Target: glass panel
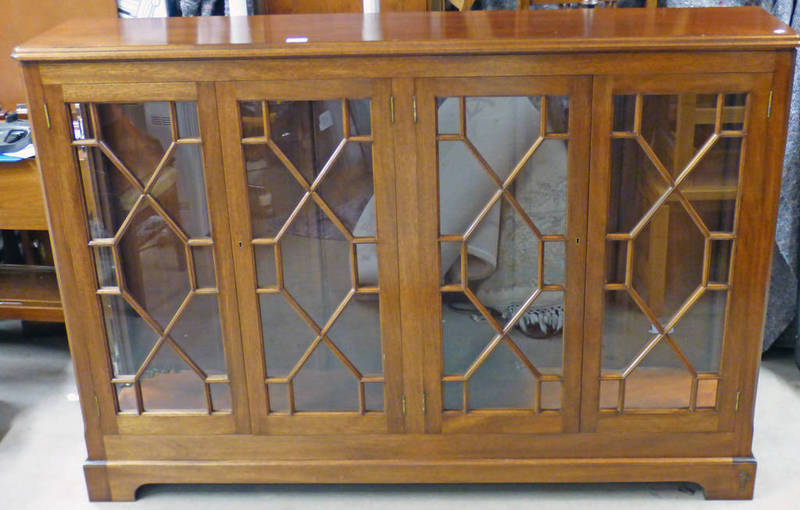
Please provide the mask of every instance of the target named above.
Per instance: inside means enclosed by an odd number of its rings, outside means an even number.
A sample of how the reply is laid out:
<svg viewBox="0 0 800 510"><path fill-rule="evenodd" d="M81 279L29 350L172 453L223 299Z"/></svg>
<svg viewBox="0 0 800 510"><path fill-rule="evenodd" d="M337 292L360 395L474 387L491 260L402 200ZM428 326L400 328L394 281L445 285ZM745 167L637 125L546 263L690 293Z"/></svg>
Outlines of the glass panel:
<svg viewBox="0 0 800 510"><path fill-rule="evenodd" d="M729 280L729 275L733 246L733 240L711 240L711 246L709 276L710 282L727 283Z"/></svg>
<svg viewBox="0 0 800 510"><path fill-rule="evenodd" d="M469 403L470 409L502 408L533 408L535 400L536 382L534 377L525 365L512 351L505 342L501 342L475 372L469 382Z"/></svg>
<svg viewBox="0 0 800 510"><path fill-rule="evenodd" d="M210 390L212 401L212 407L214 411L231 411L231 398L229 384L217 383L215 384L210 384Z"/></svg>
<svg viewBox="0 0 800 510"><path fill-rule="evenodd" d="M633 132L634 126L635 102L637 96L631 95L617 95L613 97L614 112L613 121L613 130L620 132Z"/></svg>
<svg viewBox="0 0 800 510"><path fill-rule="evenodd" d="M207 213L201 146L193 144L182 144L176 146L159 174L151 192L160 204L188 237L208 237L210 233L210 227Z"/></svg>
<svg viewBox="0 0 800 510"><path fill-rule="evenodd" d="M544 262L544 277L543 284L550 285L565 285L565 261L566 259L564 242L560 241L555 242L546 242L544 245L544 252L543 256Z"/></svg>
<svg viewBox="0 0 800 510"><path fill-rule="evenodd" d="M668 189L668 185L653 163L647 156L635 139L611 139L611 159L610 189L611 189L607 232L630 233L642 218Z"/></svg>
<svg viewBox="0 0 800 510"><path fill-rule="evenodd" d="M671 337L689 360L698 372L719 373L725 314L727 303L727 291L706 291L686 313L670 332Z"/></svg>
<svg viewBox="0 0 800 510"><path fill-rule="evenodd" d="M269 133L274 149L265 144L243 143L250 198L251 219L254 237L274 239L275 245L254 245L259 288L275 290L275 294L259 294L262 332L268 378L289 378L293 389L294 409L301 411L354 411L383 409L382 383L365 383L364 409L360 409L358 373L365 376L382 375L379 295L351 293L354 288L378 286L377 244L357 244L348 239L377 235L373 191L370 99L347 99L312 101L267 101ZM244 116L243 131L252 137L260 134L261 106L255 103L239 103ZM274 411L287 412L292 406L286 384L268 383ZM308 186L314 186L316 195L305 194Z"/></svg>
<svg viewBox="0 0 800 510"><path fill-rule="evenodd" d="M111 295L100 295L102 307L114 376L135 374L150 352L158 339L158 335L152 329L121 296Z"/></svg>
<svg viewBox="0 0 800 510"><path fill-rule="evenodd" d="M634 253L632 259L632 279L633 287L643 299L648 307L664 325L668 323L679 309L696 290L702 281L704 250L704 237L681 204L669 203L661 206L652 219L636 238L633 243Z"/></svg>
<svg viewBox="0 0 800 510"><path fill-rule="evenodd" d="M217 375L227 373L220 324L220 318L216 295L194 294L169 335L201 369L208 375Z"/></svg>
<svg viewBox="0 0 800 510"><path fill-rule="evenodd" d="M688 408L690 401L692 377L671 349L662 341L654 347L642 363L625 380L625 394L624 405L625 409Z"/></svg>
<svg viewBox="0 0 800 510"><path fill-rule="evenodd" d="M215 269L213 255L213 246L195 246L191 248L194 265L195 275L198 288L216 288Z"/></svg>
<svg viewBox="0 0 800 510"><path fill-rule="evenodd" d="M80 147L75 149L76 159L81 175L88 220L88 230L92 239L113 237L135 204L139 194L129 178L125 177L98 148L90 147Z"/></svg>
<svg viewBox="0 0 800 510"><path fill-rule="evenodd" d="M744 118L747 94L726 94L723 101L722 120L724 130L742 130L744 125Z"/></svg>
<svg viewBox="0 0 800 510"><path fill-rule="evenodd" d="M294 386L295 406L297 411L355 411L359 410L358 395L358 382L354 376L326 345L320 344L305 362L294 380Z"/></svg>
<svg viewBox="0 0 800 510"><path fill-rule="evenodd" d="M462 410L463 406L463 382L443 382L443 410Z"/></svg>
<svg viewBox="0 0 800 510"><path fill-rule="evenodd" d="M142 396L145 411L182 410L207 411L207 404L203 380L167 345L162 345L142 375L141 380Z"/></svg>
<svg viewBox="0 0 800 510"><path fill-rule="evenodd" d="M90 113L87 106L79 103L70 103L68 108L72 124L73 139L76 140L91 139L93 136Z"/></svg>
<svg viewBox="0 0 800 510"><path fill-rule="evenodd" d="M175 105L177 118L179 139L200 137L200 132L196 104L195 102L177 102Z"/></svg>
<svg viewBox="0 0 800 510"><path fill-rule="evenodd" d="M257 283L259 288L273 287L277 285L276 275L275 254L275 245L253 245L255 257L255 261L257 276Z"/></svg>
<svg viewBox="0 0 800 510"><path fill-rule="evenodd" d="M371 411L383 411L384 407L384 392L383 383L365 383L365 390L366 410Z"/></svg>
<svg viewBox="0 0 800 510"><path fill-rule="evenodd" d="M94 247L93 251L99 287L116 287L117 285L112 249L111 247L102 246L100 247Z"/></svg>
<svg viewBox="0 0 800 510"><path fill-rule="evenodd" d="M443 375L459 375L469 378L469 409L536 408L536 371L560 376L563 350L562 332L564 323L563 292L544 291L533 301L529 301L542 283L538 275L543 271L548 284L563 284L565 268L564 243L558 240L540 244L540 235L566 235L567 142L561 139L548 139L534 146L542 132L541 97L467 97L464 101L466 139L440 139L438 143L440 210L440 234L465 236L468 293L448 291L442 293ZM442 239L440 246L442 280L445 285L461 283L461 243ZM548 97L546 127L548 133L567 133L569 99ZM451 133L461 120L460 97L439 100L437 127L438 133ZM444 383L444 409L462 409L461 383ZM502 328L510 324L509 339L502 341L483 361L480 356ZM552 391L552 384L548 384L548 405L554 409L560 407L560 390ZM498 183L507 180L508 195L491 204L490 199L500 188Z"/></svg>
<svg viewBox="0 0 800 510"><path fill-rule="evenodd" d="M172 142L172 135L169 102L149 102L147 103L109 103L97 105L98 122L103 139L123 165L144 184L149 180Z"/></svg>
<svg viewBox="0 0 800 510"><path fill-rule="evenodd" d="M471 302L467 301L462 293L445 293L443 297L442 319L443 323L443 363L444 375L457 375L464 374L477 358L480 353L496 332L485 318L477 310Z"/></svg>
<svg viewBox="0 0 800 510"><path fill-rule="evenodd" d="M271 383L268 385L269 401L270 412L288 412L288 399L287 384Z"/></svg>
<svg viewBox="0 0 800 510"><path fill-rule="evenodd" d="M502 179L505 179L540 135L540 99L536 97L520 97L466 97L466 138L477 150L495 174ZM444 166L452 163L448 160ZM448 105L442 105L442 109Z"/></svg>
<svg viewBox="0 0 800 510"><path fill-rule="evenodd" d="M463 235L471 223L475 219L497 189L492 180L463 142L440 141L438 145L439 163L439 194L440 216L440 234L445 235L455 234ZM467 207L467 214L453 214Z"/></svg>
<svg viewBox="0 0 800 510"><path fill-rule="evenodd" d="M606 241L606 270L605 283L610 284L616 283L621 284L625 282L625 277L627 250L628 241Z"/></svg>
<svg viewBox="0 0 800 510"><path fill-rule="evenodd" d="M561 408L562 388L562 383L559 381L541 381L541 395L540 406L542 410L557 410Z"/></svg>
<svg viewBox="0 0 800 510"><path fill-rule="evenodd" d="M548 96L547 101L546 134L567 134L569 130L568 120L569 121L569 96Z"/></svg>
<svg viewBox="0 0 800 510"><path fill-rule="evenodd" d="M373 286L377 286L378 282L378 260L377 245L373 243L367 243L363 244L356 244L356 250L358 273L358 287Z"/></svg>
<svg viewBox="0 0 800 510"><path fill-rule="evenodd" d="M718 379L701 379L698 381L698 385L697 408L712 408L716 407L718 383Z"/></svg>
<svg viewBox="0 0 800 510"><path fill-rule="evenodd" d="M347 104L349 109L350 123L350 135L354 136L371 135L371 127L370 99L348 99Z"/></svg>
<svg viewBox="0 0 800 510"><path fill-rule="evenodd" d="M284 297L278 294L263 294L259 295L263 339L265 352L267 372L267 377L286 377L313 341L316 336L314 331L289 304Z"/></svg>
<svg viewBox="0 0 800 510"><path fill-rule="evenodd" d="M720 366L728 293L723 289L709 290L703 274L706 269L709 282L727 283L733 240L712 239L719 232L736 234L735 217L742 138L742 132L723 132L719 129L743 130L746 95L683 94L666 96L640 96L641 112L635 96L615 96L615 128L641 115L641 128L632 124L628 128L641 137L637 139L612 138L611 163L611 192L607 233L616 235L631 234L633 251L629 253L626 241L608 241L606 257L607 283L624 283L626 272L633 276L631 289L608 291L605 301L602 373L619 377L625 374L625 409L687 408L691 405L692 369L702 374L717 374ZM707 407L717 396L702 379L698 384L698 407ZM601 383L601 408L613 407L612 396L611 382ZM669 194L670 179L677 183L677 191ZM664 204L653 210L651 205L662 199ZM720 114L723 126L716 126ZM669 337L659 335L663 329ZM667 175L658 172L659 165ZM656 156L647 156L650 149Z"/></svg>
<svg viewBox="0 0 800 510"><path fill-rule="evenodd" d="M286 169L275 154L265 145L244 145L245 164L247 175L249 201L253 236L257 238L272 238L279 232L299 203L304 192L302 186L298 182Z"/></svg>
<svg viewBox="0 0 800 510"><path fill-rule="evenodd" d="M123 384L113 384L116 392L119 410L121 412L130 412L137 413L137 411L135 392L133 385L129 383Z"/></svg>
<svg viewBox="0 0 800 510"><path fill-rule="evenodd" d="M342 151L335 160L318 188L320 195L336 216L351 233L359 226L358 236L375 236L374 203L372 197L373 182L372 173L372 148L370 143L346 143ZM369 212L365 211L369 206Z"/></svg>
<svg viewBox="0 0 800 510"><path fill-rule="evenodd" d="M264 137L264 132L262 110L262 105L261 101L240 101L239 105L242 122L242 135L244 138L253 137Z"/></svg>
<svg viewBox="0 0 800 510"><path fill-rule="evenodd" d="M691 203L708 229L712 231L727 232L732 232L734 219L735 207L738 190L738 179L742 142L741 138L734 137L730 138L725 137L717 140L708 152L680 185L678 189Z"/></svg>
<svg viewBox="0 0 800 510"><path fill-rule="evenodd" d="M380 319L377 295L367 295L363 296L356 296L350 300L327 334L331 340L363 375L378 375L382 373L382 367L380 337Z"/></svg>
<svg viewBox="0 0 800 510"><path fill-rule="evenodd" d="M290 294L320 327L325 324L350 290L352 283L350 268L350 245L327 217L314 204L308 203L290 226L291 233L283 236L280 243L282 252L282 265L285 287Z"/></svg>
<svg viewBox="0 0 800 510"><path fill-rule="evenodd" d="M135 213L129 226L122 236L119 246L121 262L126 287L139 305L143 307L162 328L166 326L190 291L190 283L186 265L185 246L163 218L149 205Z"/></svg>
<svg viewBox="0 0 800 510"><path fill-rule="evenodd" d="M268 102L271 138L301 174L310 181L324 168L340 143L344 138L342 100L323 100L321 101L272 101ZM350 133L354 136L360 133Z"/></svg>
<svg viewBox="0 0 800 510"><path fill-rule="evenodd" d="M461 118L459 111L459 102L460 98L454 97L447 98L437 98L437 134L459 134Z"/></svg>
<svg viewBox="0 0 800 510"><path fill-rule="evenodd" d="M641 127L640 132L642 139L640 143L644 142L653 151L660 162L670 171L674 165L672 161L673 157L672 152L675 148L675 143L674 139L677 126L676 114L679 97L675 95L643 95L642 100Z"/></svg>
<svg viewBox="0 0 800 510"><path fill-rule="evenodd" d="M599 395L600 404L599 405L600 409L617 409L618 404L620 380L602 380L600 384L600 397Z"/></svg>
<svg viewBox="0 0 800 510"><path fill-rule="evenodd" d="M215 288L213 248L209 246L188 247L191 238L208 238L210 233L196 102L149 102L145 103L112 103L92 105L69 104L74 136L78 141L93 136L102 144L98 147L77 147L75 154L82 181L91 238L115 238L121 281L116 281L111 247L94 247L99 286L119 286L121 295L100 295L114 374L131 376L142 370L140 381L146 411L175 409L209 411L204 382L172 348L168 342L163 343L147 368L142 365L166 327L173 327L168 333L193 363L209 374L224 374L226 370L217 295L192 295L192 276L200 288ZM134 386L118 387L120 398L131 398ZM97 113L95 134L90 113L95 107ZM176 144L176 138L188 139L188 143ZM125 400L126 411L136 408Z"/></svg>

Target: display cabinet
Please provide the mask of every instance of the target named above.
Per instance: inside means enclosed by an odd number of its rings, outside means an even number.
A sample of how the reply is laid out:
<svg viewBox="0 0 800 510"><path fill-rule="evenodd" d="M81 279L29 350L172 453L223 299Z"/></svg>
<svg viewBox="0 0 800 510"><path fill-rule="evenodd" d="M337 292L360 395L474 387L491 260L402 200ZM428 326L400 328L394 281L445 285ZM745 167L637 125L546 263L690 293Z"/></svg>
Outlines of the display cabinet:
<svg viewBox="0 0 800 510"><path fill-rule="evenodd" d="M58 273L83 412L88 453L85 472L91 499L132 499L138 486L151 483L286 482L341 483L641 481L689 481L701 484L709 498L750 498L756 468L751 449L753 406L797 34L758 8L390 14L70 22L16 49L29 95Z"/></svg>

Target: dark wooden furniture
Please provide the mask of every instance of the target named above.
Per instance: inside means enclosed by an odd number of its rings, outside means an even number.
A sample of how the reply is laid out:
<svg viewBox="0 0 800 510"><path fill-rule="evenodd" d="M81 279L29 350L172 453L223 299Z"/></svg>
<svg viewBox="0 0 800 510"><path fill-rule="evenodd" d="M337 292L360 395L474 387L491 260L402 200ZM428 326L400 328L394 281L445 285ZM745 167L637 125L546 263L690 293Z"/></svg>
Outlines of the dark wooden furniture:
<svg viewBox="0 0 800 510"><path fill-rule="evenodd" d="M138 485L163 482L466 482L691 481L701 484L709 498L751 498L756 465L751 452L753 406L797 34L758 8L658 9L304 16L116 21L65 24L17 48L29 94L56 257L86 429L86 477L91 499L132 499ZM699 112L692 138L686 138L685 112Z"/></svg>

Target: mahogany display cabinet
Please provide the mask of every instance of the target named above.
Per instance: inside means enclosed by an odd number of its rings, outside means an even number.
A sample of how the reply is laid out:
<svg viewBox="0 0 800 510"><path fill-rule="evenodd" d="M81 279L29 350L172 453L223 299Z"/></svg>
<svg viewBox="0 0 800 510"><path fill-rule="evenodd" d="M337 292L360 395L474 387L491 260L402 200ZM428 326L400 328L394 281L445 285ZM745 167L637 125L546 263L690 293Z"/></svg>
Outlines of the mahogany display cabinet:
<svg viewBox="0 0 800 510"><path fill-rule="evenodd" d="M131 500L140 485L155 483L385 483L686 481L699 483L709 498L751 498L756 466L751 450L753 410L797 34L758 8L716 9L602 9L573 11L357 14L68 22L16 49L29 96L57 268L85 424L87 486L93 500Z"/></svg>

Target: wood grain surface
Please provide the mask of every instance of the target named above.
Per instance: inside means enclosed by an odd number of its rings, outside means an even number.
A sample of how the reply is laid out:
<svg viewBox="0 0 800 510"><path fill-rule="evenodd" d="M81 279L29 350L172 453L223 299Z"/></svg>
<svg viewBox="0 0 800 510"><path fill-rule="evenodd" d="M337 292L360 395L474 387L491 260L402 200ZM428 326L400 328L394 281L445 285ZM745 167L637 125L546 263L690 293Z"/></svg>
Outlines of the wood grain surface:
<svg viewBox="0 0 800 510"><path fill-rule="evenodd" d="M436 12L401 12L376 15L344 14L273 15L242 18L210 17L190 18L75 21L64 23L15 49L14 58L27 61L155 59L172 59L220 57L280 56L444 54L463 53L577 52L609 50L722 49L769 49L795 47L799 38L793 30L758 7L737 8L584 10Z"/></svg>

